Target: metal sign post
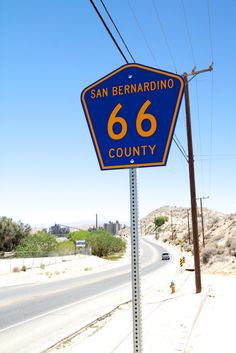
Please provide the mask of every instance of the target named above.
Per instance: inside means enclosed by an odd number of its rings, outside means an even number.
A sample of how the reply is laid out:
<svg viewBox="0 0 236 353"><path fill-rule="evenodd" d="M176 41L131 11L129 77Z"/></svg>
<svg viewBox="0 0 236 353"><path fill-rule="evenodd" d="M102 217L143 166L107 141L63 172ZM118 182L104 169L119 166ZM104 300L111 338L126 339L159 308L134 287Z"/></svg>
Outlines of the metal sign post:
<svg viewBox="0 0 236 353"><path fill-rule="evenodd" d="M182 77L176 74L138 64L134 63L125 65L119 68L85 88L81 95L81 100L100 166L101 170L124 169L130 169L130 197L131 227L132 271L133 329L134 353L142 353L142 333L140 279L139 271L138 213L136 168L141 167L162 166L166 165L184 89L184 81Z"/></svg>
<svg viewBox="0 0 236 353"><path fill-rule="evenodd" d="M132 270L132 289L133 329L133 353L142 353L142 323L141 300L141 291L140 278L139 255L139 248L138 225L138 211L137 188L137 172L135 168L131 168L130 171L130 219L131 241L131 248Z"/></svg>

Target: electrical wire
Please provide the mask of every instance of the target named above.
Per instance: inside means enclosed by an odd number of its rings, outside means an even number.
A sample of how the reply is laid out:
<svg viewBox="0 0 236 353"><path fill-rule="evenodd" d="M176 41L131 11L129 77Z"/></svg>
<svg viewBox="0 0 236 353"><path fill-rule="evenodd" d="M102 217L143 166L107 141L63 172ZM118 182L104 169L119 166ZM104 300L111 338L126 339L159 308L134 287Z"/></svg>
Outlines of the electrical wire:
<svg viewBox="0 0 236 353"><path fill-rule="evenodd" d="M102 4L108 16L116 30L121 40L124 45L130 56L133 61L134 63L135 61L135 60L130 51L119 30L110 14L104 2L102 1L104 0L100 0L100 1Z"/></svg>
<svg viewBox="0 0 236 353"><path fill-rule="evenodd" d="M126 62L128 65L128 61L126 57L122 51L120 47L115 38L108 27L101 14L96 6L93 1L94 0L90 0L90 2L94 8L96 12L103 24L113 41L121 55L122 55L123 58Z"/></svg>
<svg viewBox="0 0 236 353"><path fill-rule="evenodd" d="M210 108L210 155L212 155L213 149L213 117L214 113L213 109L214 109L213 101L214 83L214 76L212 72L211 80L211 84L210 101L211 101ZM210 160L209 165L209 190L211 190L212 178L212 160Z"/></svg>
<svg viewBox="0 0 236 353"><path fill-rule="evenodd" d="M183 12L184 14L185 24L188 38L191 51L193 61L194 65L195 67L196 65L195 55L194 52L192 42L189 26L187 17L186 12L185 6L184 4L184 0L181 0Z"/></svg>
<svg viewBox="0 0 236 353"><path fill-rule="evenodd" d="M158 66L156 58L146 37L141 25L131 4L130 0L128 0L128 4L129 6L134 19L139 29L139 30L141 33L147 48L152 58L156 65L157 66Z"/></svg>
<svg viewBox="0 0 236 353"><path fill-rule="evenodd" d="M210 109L210 153L212 156L213 146L213 120L214 110L213 112L214 106L213 102L214 84L214 75L212 71L211 78L211 85L210 102L211 100ZM208 0L208 21L209 27L208 25L209 31L209 37L211 54L212 60L212 65L214 61L213 45L212 34L211 15L211 5L210 0ZM210 160L209 165L209 190L211 189L212 171L212 160Z"/></svg>
<svg viewBox="0 0 236 353"><path fill-rule="evenodd" d="M218 154L214 155L206 154L201 154L203 155L199 155L195 156L197 157L199 161L201 158L205 160L216 159L234 159L236 158L236 154Z"/></svg>
<svg viewBox="0 0 236 353"><path fill-rule="evenodd" d="M152 2L154 9L155 14L161 30L169 55L172 62L172 64L176 73L177 73L177 69L173 54L172 53L168 40L163 24L161 20L161 18L158 9L156 5L155 0L152 0Z"/></svg>
<svg viewBox="0 0 236 353"><path fill-rule="evenodd" d="M186 161L188 162L188 156L183 146L178 138L176 134L175 133L173 139L176 145Z"/></svg>
<svg viewBox="0 0 236 353"><path fill-rule="evenodd" d="M191 77L188 81L188 83L194 79L198 74L197 72L196 74Z"/></svg>
<svg viewBox="0 0 236 353"><path fill-rule="evenodd" d="M200 117L199 100L198 86L198 82L197 77L195 81L196 89L196 96L197 114L198 131L199 145L199 149L201 155L202 153L202 146L201 129ZM201 161L201 180L202 192L204 195L205 191L204 188L205 182L204 184L205 179L204 172L203 164Z"/></svg>
<svg viewBox="0 0 236 353"><path fill-rule="evenodd" d="M208 21L209 27L208 25L209 31L209 35L210 47L211 51L212 63L214 62L213 45L212 34L211 17L211 3L210 5L211 1L209 0L208 1Z"/></svg>
<svg viewBox="0 0 236 353"><path fill-rule="evenodd" d="M125 56L122 50L119 46L111 32L101 14L95 5L93 1L94 0L90 0L97 14L98 15L109 34L111 38L115 44L117 48L122 55L128 65L128 61ZM188 158L187 154L179 140L175 133L173 139L177 147L183 156L186 161L188 162ZM110 14L106 8L107 15L109 13L109 17L116 30L121 38L122 37L122 41L127 49L130 54L130 49L129 51L128 47L120 33L119 29L118 28ZM131 56L134 62L135 62L135 60L131 53ZM101 2L102 4L102 0L100 0Z"/></svg>
<svg viewBox="0 0 236 353"><path fill-rule="evenodd" d="M173 141L174 141L177 147L186 161L187 161L187 164L189 162L188 159L185 154L182 150L175 138L176 137L173 137Z"/></svg>

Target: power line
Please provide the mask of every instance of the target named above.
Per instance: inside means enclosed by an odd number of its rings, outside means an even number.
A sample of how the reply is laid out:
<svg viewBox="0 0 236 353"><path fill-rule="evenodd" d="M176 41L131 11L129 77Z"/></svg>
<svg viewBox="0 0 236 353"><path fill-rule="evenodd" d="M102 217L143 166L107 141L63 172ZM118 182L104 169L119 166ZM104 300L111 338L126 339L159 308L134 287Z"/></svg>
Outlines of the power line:
<svg viewBox="0 0 236 353"><path fill-rule="evenodd" d="M162 23L158 9L154 0L152 0L153 5L155 14L158 22L160 26L162 34L164 38L166 46L174 68L176 73L177 73L177 70L174 58L170 47L166 33L164 29L163 23Z"/></svg>
<svg viewBox="0 0 236 353"><path fill-rule="evenodd" d="M102 22L109 34L111 38L115 44L117 48L128 65L128 61L125 56L122 50L119 46L117 42L111 32L104 20L101 14L95 5L93 1L94 0L90 0L95 10ZM121 34L118 28L109 12L108 12L107 8L105 8L108 15L117 32L122 40L122 41L130 54L134 62L136 61L130 52L130 51ZM184 149L184 148L175 134L173 138L174 141L177 147L187 162L188 162L188 158L187 154ZM100 0L103 5L104 7L105 5L102 0Z"/></svg>
<svg viewBox="0 0 236 353"><path fill-rule="evenodd" d="M188 81L188 83L194 79L197 75L197 74L193 75Z"/></svg>
<svg viewBox="0 0 236 353"><path fill-rule="evenodd" d="M201 129L200 116L199 101L198 86L198 82L197 77L195 81L196 87L196 95L197 117L198 129L199 147L200 154L202 154L202 146ZM201 160L200 168L201 176L200 181L201 179L201 186L203 193L204 191L204 187L205 185L204 180L205 182L204 173L203 163Z"/></svg>
<svg viewBox="0 0 236 353"><path fill-rule="evenodd" d="M201 155L203 156L196 155L196 157L195 161L198 162L208 162L215 161L234 160L236 159L236 155Z"/></svg>
<svg viewBox="0 0 236 353"><path fill-rule="evenodd" d="M180 145L186 156L187 158L187 154L185 150L185 149L178 138L176 134L174 134L175 137Z"/></svg>
<svg viewBox="0 0 236 353"><path fill-rule="evenodd" d="M202 150L201 133L200 126L199 109L199 105L198 92L197 79L196 81L196 92L197 108L198 126L199 137L200 155L196 156L195 154L195 161L201 163L201 167L202 183L202 189L204 189L204 173L203 162L208 161L210 161L209 174L210 174L209 181L209 190L210 192L211 173L211 162L213 158L205 158L208 156L202 154ZM192 77L192 78L187 81L189 82L200 73L205 71L201 70L201 72L196 72L194 75L194 72ZM211 64L207 70L208 72L209 70L211 71L213 67L213 64ZM206 157L204 158L198 158L199 156L202 157ZM193 73L194 71L194 70L192 71ZM211 141L211 138L210 139Z"/></svg>
<svg viewBox="0 0 236 353"><path fill-rule="evenodd" d="M103 24L113 41L121 55L122 55L123 58L126 62L128 65L128 61L121 49L117 42L115 38L108 27L101 14L96 6L93 1L94 0L90 0L90 2L94 8L96 12Z"/></svg>
<svg viewBox="0 0 236 353"><path fill-rule="evenodd" d="M208 0L208 16L209 32L209 38L210 42L211 54L212 62L214 62L213 46L212 35L211 17L211 6L210 2L212 1Z"/></svg>
<svg viewBox="0 0 236 353"><path fill-rule="evenodd" d="M137 16L136 15L136 14L131 4L130 0L128 0L128 4L129 6L135 21L141 33L147 48L148 48L148 50L154 61L157 66L158 66L155 55L154 54L148 41L142 28Z"/></svg>
<svg viewBox="0 0 236 353"><path fill-rule="evenodd" d="M184 15L186 29L189 42L190 47L193 60L194 66L196 66L195 54L194 53L192 42L189 26L187 17L186 12L185 6L184 4L184 0L182 0L181 3L182 3L182 7Z"/></svg>
<svg viewBox="0 0 236 353"><path fill-rule="evenodd" d="M202 154L202 149L201 132L200 119L199 104L199 100L198 87L198 83L196 78L195 82L196 88L196 97L197 113L198 128L199 142L199 146L200 154Z"/></svg>
<svg viewBox="0 0 236 353"><path fill-rule="evenodd" d="M102 4L106 12L110 19L118 34L125 47L133 61L134 63L135 61L135 60L131 53L122 36L119 30L110 14L104 2L102 1L104 0L100 0L100 1Z"/></svg>
<svg viewBox="0 0 236 353"><path fill-rule="evenodd" d="M216 155L208 154L201 154L203 155L199 155L197 156L204 157L219 157L226 158L224 157L232 158L236 158L236 154L214 154Z"/></svg>
<svg viewBox="0 0 236 353"><path fill-rule="evenodd" d="M187 162L188 164L188 157L186 152L184 148L180 142L176 134L175 133L173 139L177 147L183 156L184 158Z"/></svg>
<svg viewBox="0 0 236 353"><path fill-rule="evenodd" d="M210 145L210 153L212 156L213 144L213 96L214 80L214 76L213 71L212 74L211 84L210 111L210 139L209 137ZM212 36L211 15L211 2L212 1L208 0L208 24L209 36L210 48L212 64L209 67L210 71L212 71L214 61L213 46ZM184 4L184 0L181 0L184 14L185 22L186 27L192 55L194 62L194 66L195 64L195 57L189 28L188 23L186 12ZM208 185L209 191L211 187L212 169L212 162L213 158L209 159L209 187ZM195 66L192 71L193 75L191 79L188 80L189 83L193 78L195 78L199 72L194 74L195 70ZM198 159L201 163L201 168L202 178L203 176L203 166L202 162L208 160ZM202 153L201 140L200 129L199 131L199 132L200 153ZM197 96L198 94L197 81L196 83L196 88ZM200 124L199 115L199 106L198 108L198 120ZM198 95L197 97L197 106L198 104Z"/></svg>
<svg viewBox="0 0 236 353"><path fill-rule="evenodd" d="M210 136L210 155L212 155L213 149L213 124L214 108L213 101L214 83L214 75L212 72L211 79L211 83L210 100ZM212 169L212 164L210 160L209 169L209 190L211 187Z"/></svg>
<svg viewBox="0 0 236 353"><path fill-rule="evenodd" d="M214 106L213 102L214 98L213 94L214 92L214 74L212 71L211 79L211 83L210 102L211 100L210 107L210 153L212 156L213 146L213 122L214 110L213 112ZM208 15L209 33L210 49L211 51L212 63L214 62L213 43L212 38L212 34L211 15L211 5L210 0L208 0ZM212 171L212 158L209 162L209 190L211 189Z"/></svg>

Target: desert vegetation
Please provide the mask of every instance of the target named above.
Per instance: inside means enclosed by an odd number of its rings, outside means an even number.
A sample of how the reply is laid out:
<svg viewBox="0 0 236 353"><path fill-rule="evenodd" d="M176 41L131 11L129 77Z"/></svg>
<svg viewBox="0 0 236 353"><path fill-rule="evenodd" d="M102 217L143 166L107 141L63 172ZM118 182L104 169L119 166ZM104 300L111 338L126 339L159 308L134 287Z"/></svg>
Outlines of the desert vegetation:
<svg viewBox="0 0 236 353"><path fill-rule="evenodd" d="M107 257L112 255L119 256L126 250L126 242L121 237L113 235L101 229L88 231L82 230L69 233L67 239L63 239L63 241L58 242L55 236L44 231L40 231L34 234L30 234L31 228L27 225L25 225L21 222L16 223L11 219L4 217L0 218L0 250L2 253L11 251L13 255L12 256L23 258L32 257L38 257L57 256L73 254L80 252L80 249L76 247L76 240L85 240L87 248L91 249L92 256Z"/></svg>
<svg viewBox="0 0 236 353"><path fill-rule="evenodd" d="M204 230L204 245L203 242L203 235L200 208L198 214L198 229L201 266L203 270L209 272L215 272L236 273L236 214L229 215L203 208ZM187 208L171 206L163 206L149 214L140 220L140 230L142 235L149 234L154 234L157 239L174 245L180 249L193 254L192 224L191 223L191 210ZM156 220L161 217L167 217L166 221L160 225Z"/></svg>

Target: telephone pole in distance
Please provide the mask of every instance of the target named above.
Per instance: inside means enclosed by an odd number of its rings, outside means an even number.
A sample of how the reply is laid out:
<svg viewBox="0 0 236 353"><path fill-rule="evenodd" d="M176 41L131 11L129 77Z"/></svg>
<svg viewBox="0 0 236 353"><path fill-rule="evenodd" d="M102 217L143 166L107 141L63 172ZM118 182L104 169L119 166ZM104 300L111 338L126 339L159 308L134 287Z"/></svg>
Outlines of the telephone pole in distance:
<svg viewBox="0 0 236 353"><path fill-rule="evenodd" d="M207 197L201 197L196 199L199 200L200 200L200 204L201 216L202 232L202 242L204 248L205 246L205 240L204 225L204 217L203 213L202 200L204 199L208 199L209 197L209 196Z"/></svg>

